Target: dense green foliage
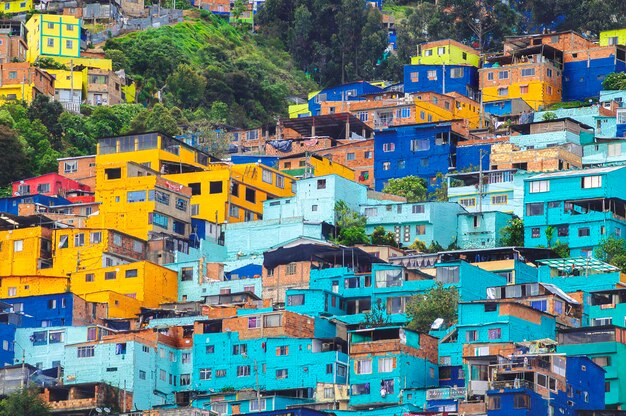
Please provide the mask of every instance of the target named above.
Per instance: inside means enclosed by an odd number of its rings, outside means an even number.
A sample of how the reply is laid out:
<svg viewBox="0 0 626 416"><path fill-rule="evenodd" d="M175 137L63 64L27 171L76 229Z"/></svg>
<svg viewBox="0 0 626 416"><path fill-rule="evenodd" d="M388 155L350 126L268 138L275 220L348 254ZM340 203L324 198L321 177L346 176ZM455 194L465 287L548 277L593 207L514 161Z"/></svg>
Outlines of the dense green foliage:
<svg viewBox="0 0 626 416"><path fill-rule="evenodd" d="M226 123L237 126L250 126L268 122L274 122L277 115L286 113L288 96L305 94L316 86L302 72L295 69L291 57L279 47L266 40L231 26L223 20L203 13L201 19L133 33L107 41L105 48L115 67L124 67L142 89L139 99L144 105L156 102L155 94L160 90L166 106L173 105L193 111L208 112L215 103L226 105Z"/></svg>
<svg viewBox="0 0 626 416"><path fill-rule="evenodd" d="M450 325L456 321L459 297L456 287L445 288L442 283L438 282L426 294L413 296L406 305L407 316L412 320L408 323L408 328L422 332L428 332L434 321L439 318L443 319L446 325Z"/></svg>
<svg viewBox="0 0 626 416"><path fill-rule="evenodd" d="M284 44L300 68L310 74L314 80L323 85L330 85L360 79L371 79L376 77L380 72L377 62L383 59L383 53L387 45L387 33L382 22L382 14L376 9L364 6L363 2L351 0L267 0L257 16L261 33L269 39L276 39Z"/></svg>
<svg viewBox="0 0 626 416"><path fill-rule="evenodd" d="M596 249L594 253L595 257L610 264L620 268L622 272L626 272L626 240L612 236L610 236L601 243Z"/></svg>
<svg viewBox="0 0 626 416"><path fill-rule="evenodd" d="M524 247L524 227L523 220L519 218L512 218L507 224L507 225L500 230L501 238L500 245L504 247Z"/></svg>
<svg viewBox="0 0 626 416"><path fill-rule="evenodd" d="M626 73L622 72L618 72L616 73L612 73L607 75L605 79L603 80L602 85L603 89L608 90L626 90Z"/></svg>
<svg viewBox="0 0 626 416"><path fill-rule="evenodd" d="M357 244L368 244L370 239L365 232L366 217L351 209L345 201L341 200L336 202L334 209L335 219L335 224L338 230L338 234L334 240L335 243L350 246Z"/></svg>
<svg viewBox="0 0 626 416"><path fill-rule="evenodd" d="M0 401L0 416L46 416L51 414L48 406L42 399L37 388L28 388L9 395Z"/></svg>
<svg viewBox="0 0 626 416"><path fill-rule="evenodd" d="M416 176L405 176L407 177L390 179L387 183L383 190L383 192L407 198L407 202L416 202L425 201L427 197L427 189L425 180Z"/></svg>
<svg viewBox="0 0 626 416"><path fill-rule="evenodd" d="M398 244L395 239L394 233L385 230L383 226L376 226L370 237L371 239L371 243L375 245L386 245L396 247L398 247Z"/></svg>

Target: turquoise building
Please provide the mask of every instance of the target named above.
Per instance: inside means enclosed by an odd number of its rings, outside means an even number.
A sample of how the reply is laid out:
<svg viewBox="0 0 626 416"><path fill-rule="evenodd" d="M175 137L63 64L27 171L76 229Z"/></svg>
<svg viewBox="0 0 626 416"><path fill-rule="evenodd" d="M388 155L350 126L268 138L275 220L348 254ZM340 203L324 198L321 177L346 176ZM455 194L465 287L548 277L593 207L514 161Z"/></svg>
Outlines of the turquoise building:
<svg viewBox="0 0 626 416"><path fill-rule="evenodd" d="M400 244L406 246L411 245L417 238L428 246L433 240L445 248L456 240L457 215L465 211L458 203L442 202L427 202L423 203L391 203L361 206L361 213L367 217L366 233L371 234L376 227L382 226L386 231L394 233L396 241Z"/></svg>
<svg viewBox="0 0 626 416"><path fill-rule="evenodd" d="M568 244L571 256L583 256L592 255L594 249L609 236L622 237L626 232L626 191L623 185L626 181L626 167L606 167L600 168L544 173L530 177L525 182L524 200L525 204L524 223L524 242L527 247L551 246L557 242Z"/></svg>
<svg viewBox="0 0 626 416"><path fill-rule="evenodd" d="M508 225L508 224L515 216L511 214L498 211L490 211L486 212L460 213L457 218L457 230L456 243L459 249L467 249L490 248L500 247L502 238L501 230Z"/></svg>

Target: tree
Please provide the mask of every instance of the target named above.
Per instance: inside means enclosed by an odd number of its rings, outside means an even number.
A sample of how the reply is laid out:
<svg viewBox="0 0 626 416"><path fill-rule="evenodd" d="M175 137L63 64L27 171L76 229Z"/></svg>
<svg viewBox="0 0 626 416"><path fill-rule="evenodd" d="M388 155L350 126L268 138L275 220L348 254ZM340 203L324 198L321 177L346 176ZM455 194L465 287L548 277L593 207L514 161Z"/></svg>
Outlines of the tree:
<svg viewBox="0 0 626 416"><path fill-rule="evenodd" d="M188 132L196 136L199 147L204 151L218 158L222 158L228 153L231 140L231 135L225 131L221 130L218 125L206 119L203 119L192 122L188 129Z"/></svg>
<svg viewBox="0 0 626 416"><path fill-rule="evenodd" d="M416 250L421 253L426 253L428 249L425 243L422 241L416 238L414 241L408 248L412 250Z"/></svg>
<svg viewBox="0 0 626 416"><path fill-rule="evenodd" d="M336 239L336 243L347 246L353 246L357 244L369 244L369 239L365 232L365 228L357 226L350 226L340 230L339 237Z"/></svg>
<svg viewBox="0 0 626 416"><path fill-rule="evenodd" d="M364 322L362 326L366 328L380 327L388 325L390 322L390 317L387 313L386 307L380 298L379 298L376 303L372 306L370 311L364 314Z"/></svg>
<svg viewBox="0 0 626 416"><path fill-rule="evenodd" d="M412 297L407 304L406 308L408 316L411 320L407 326L410 329L422 332L428 332L432 324L436 319L441 318L448 324L456 323L459 298L457 287L451 287L447 288L440 282L436 282L435 286L423 295L417 295Z"/></svg>
<svg viewBox="0 0 626 416"><path fill-rule="evenodd" d="M339 234L335 241L336 243L349 246L352 246L356 244L368 244L370 240L365 231L366 217L351 209L344 200L336 201L334 212L335 210L335 225L339 230Z"/></svg>
<svg viewBox="0 0 626 416"><path fill-rule="evenodd" d="M60 139L62 132L62 128L59 122L59 118L64 111L62 105L57 101L50 101L50 98L45 95L41 94L36 96L28 109L28 116L31 121L35 120L39 120L55 138ZM56 150L60 150L60 140L55 140L51 143Z"/></svg>
<svg viewBox="0 0 626 416"><path fill-rule="evenodd" d="M149 110L147 109L137 114L131 123L131 128L132 132L137 133L152 131L156 131L161 132L170 136L175 136L180 134L180 130L175 119L166 107L159 103Z"/></svg>
<svg viewBox="0 0 626 416"><path fill-rule="evenodd" d="M608 74L602 83L602 88L605 90L626 90L626 72L617 72Z"/></svg>
<svg viewBox="0 0 626 416"><path fill-rule="evenodd" d="M11 394L0 401L0 416L46 416L51 414L48 406L40 397L38 389L34 387L21 390Z"/></svg>
<svg viewBox="0 0 626 416"><path fill-rule="evenodd" d="M398 247L398 244L395 239L394 233L385 230L383 226L377 226L374 230L371 235L371 243L375 245L386 245L396 247Z"/></svg>
<svg viewBox="0 0 626 416"><path fill-rule="evenodd" d="M199 105L203 98L206 87L207 81L204 77L196 72L193 67L187 64L181 64L176 69L167 79L167 90L171 93L174 103L184 108L194 108Z"/></svg>
<svg viewBox="0 0 626 416"><path fill-rule="evenodd" d="M407 177L390 179L383 190L383 192L407 198L407 202L418 202L426 200L427 192L426 181L423 179L416 176L405 176Z"/></svg>
<svg viewBox="0 0 626 416"><path fill-rule="evenodd" d="M500 245L504 247L524 247L524 227L523 220L516 217L508 221L507 225L500 230L501 239L500 240Z"/></svg>
<svg viewBox="0 0 626 416"><path fill-rule="evenodd" d="M570 249L568 244L566 243L561 243L558 239L553 246L552 251L560 257L563 258L568 258L570 255Z"/></svg>
<svg viewBox="0 0 626 416"><path fill-rule="evenodd" d="M124 52L118 49L109 49L105 51L105 57L112 60L112 66L114 71L118 71L123 69L126 70L130 69L129 61Z"/></svg>
<svg viewBox="0 0 626 416"><path fill-rule="evenodd" d="M29 167L30 163L26 153L24 144L20 142L15 131L3 124L0 127L0 154L2 154L2 163L0 163L0 186L4 186L8 185L12 182L29 176Z"/></svg>
<svg viewBox="0 0 626 416"><path fill-rule="evenodd" d="M596 258L617 267L621 269L621 271L626 273L626 240L612 236L611 236L601 242L594 252Z"/></svg>
<svg viewBox="0 0 626 416"><path fill-rule="evenodd" d="M549 112L544 113L542 119L544 121L548 121L557 119L558 117L556 113L551 111L547 111Z"/></svg>

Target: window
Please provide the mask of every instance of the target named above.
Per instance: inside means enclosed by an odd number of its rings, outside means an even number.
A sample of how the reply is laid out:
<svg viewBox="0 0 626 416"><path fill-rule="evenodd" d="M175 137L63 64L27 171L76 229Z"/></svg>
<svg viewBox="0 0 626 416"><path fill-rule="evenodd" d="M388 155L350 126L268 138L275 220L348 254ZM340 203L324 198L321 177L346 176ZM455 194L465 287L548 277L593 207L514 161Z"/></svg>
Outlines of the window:
<svg viewBox="0 0 626 416"><path fill-rule="evenodd" d="M409 108L402 108L401 111L401 118L407 118L411 117L411 109Z"/></svg>
<svg viewBox="0 0 626 416"><path fill-rule="evenodd" d="M413 152L421 151L425 151L430 149L430 141L427 139L412 139L410 143L410 150Z"/></svg>
<svg viewBox="0 0 626 416"><path fill-rule="evenodd" d="M559 225L557 228L557 233L559 237L567 237L569 234L569 226L567 225Z"/></svg>
<svg viewBox="0 0 626 416"><path fill-rule="evenodd" d="M209 184L209 193L211 194L215 194L222 193L223 191L223 182L221 181L210 181Z"/></svg>
<svg viewBox="0 0 626 416"><path fill-rule="evenodd" d="M84 246L85 241L84 234L85 233L79 233L74 236L74 246L76 247L80 247Z"/></svg>
<svg viewBox="0 0 626 416"><path fill-rule="evenodd" d="M213 354L215 349L215 346L213 345L207 345L205 349L205 353L208 354Z"/></svg>
<svg viewBox="0 0 626 416"><path fill-rule="evenodd" d="M428 70L427 72L427 76L428 80L433 81L437 80L437 71L435 70Z"/></svg>
<svg viewBox="0 0 626 416"><path fill-rule="evenodd" d="M488 74L487 72L487 78L489 81L493 81L494 79L494 74L493 72L489 72Z"/></svg>
<svg viewBox="0 0 626 416"><path fill-rule="evenodd" d="M508 196L506 195L495 195L497 196L492 196L491 201L491 203L495 205L506 204L508 203Z"/></svg>
<svg viewBox="0 0 626 416"><path fill-rule="evenodd" d="M528 85L521 85L520 88L520 94L527 94L529 93L529 89Z"/></svg>
<svg viewBox="0 0 626 416"><path fill-rule="evenodd" d="M419 82L419 73L417 72L411 72L410 74L410 78L411 82L415 83Z"/></svg>
<svg viewBox="0 0 626 416"><path fill-rule="evenodd" d="M543 215L544 213L544 203L540 202L542 203L530 203L526 204L526 215L529 216L534 216Z"/></svg>
<svg viewBox="0 0 626 416"><path fill-rule="evenodd" d="M229 214L231 217L235 218L239 218L240 214L239 213L239 207L235 205L230 205Z"/></svg>
<svg viewBox="0 0 626 416"><path fill-rule="evenodd" d="M488 410L499 410L501 407L501 400L500 396L489 396L488 399Z"/></svg>
<svg viewBox="0 0 626 416"><path fill-rule="evenodd" d="M535 300L531 301L531 307L534 309L545 312L547 311L547 300L543 299L544 300Z"/></svg>
<svg viewBox="0 0 626 416"><path fill-rule="evenodd" d="M383 162L382 167L384 171L386 171L390 170L391 164L390 162Z"/></svg>
<svg viewBox="0 0 626 416"><path fill-rule="evenodd" d="M522 77L533 76L535 75L535 68L523 68L521 72Z"/></svg>
<svg viewBox="0 0 626 416"><path fill-rule="evenodd" d="M77 350L77 357L80 358L85 358L94 357L95 353L95 347L93 346L86 346L82 347L78 347Z"/></svg>
<svg viewBox="0 0 626 416"><path fill-rule="evenodd" d="M425 235L426 233L426 225L416 225L416 235Z"/></svg>
<svg viewBox="0 0 626 416"><path fill-rule="evenodd" d="M115 354L118 355L126 354L126 343L117 343L116 345Z"/></svg>
<svg viewBox="0 0 626 416"><path fill-rule="evenodd" d="M105 280L112 280L116 279L116 271L108 271L106 272L105 273L105 277L104 275Z"/></svg>
<svg viewBox="0 0 626 416"><path fill-rule="evenodd" d="M540 236L540 228L536 227L535 227L531 229L531 238L539 238Z"/></svg>
<svg viewBox="0 0 626 416"><path fill-rule="evenodd" d="M347 153L346 156L346 160L349 161L355 160L355 153Z"/></svg>
<svg viewBox="0 0 626 416"><path fill-rule="evenodd" d="M93 273L89 273L85 275L85 281L88 282L93 282L94 280L95 275Z"/></svg>
<svg viewBox="0 0 626 416"><path fill-rule="evenodd" d="M48 300L47 305L48 309L56 309L57 303L58 302L54 299L50 299L52 300Z"/></svg>
<svg viewBox="0 0 626 416"><path fill-rule="evenodd" d="M602 176L587 176L589 177L585 177L581 178L581 187L585 189L592 188L598 188L602 186Z"/></svg>
<svg viewBox="0 0 626 416"><path fill-rule="evenodd" d="M276 379L284 379L288 378L288 370L286 369L279 369L277 370L276 371Z"/></svg>
<svg viewBox="0 0 626 416"><path fill-rule="evenodd" d="M499 71L498 74L498 78L501 79L508 79L509 77L509 72L507 71Z"/></svg>
<svg viewBox="0 0 626 416"><path fill-rule="evenodd" d="M287 305L290 306L299 306L304 304L305 295L303 294L299 294L297 295L289 295L287 298Z"/></svg>
<svg viewBox="0 0 626 416"><path fill-rule="evenodd" d="M142 370L139 370L139 379L144 380L146 379L146 372Z"/></svg>
<svg viewBox="0 0 626 416"><path fill-rule="evenodd" d="M50 47L54 47L54 39L52 38L48 38L47 41L47 46Z"/></svg>
<svg viewBox="0 0 626 416"><path fill-rule="evenodd" d="M152 223L155 225L165 229L168 229L169 223L169 219L168 217L157 212L154 212L152 216Z"/></svg>
<svg viewBox="0 0 626 416"><path fill-rule="evenodd" d="M356 374L372 374L372 360L357 360L355 364L356 364L356 366L355 370Z"/></svg>
<svg viewBox="0 0 626 416"><path fill-rule="evenodd" d="M78 168L78 162L76 161L72 161L68 162L64 162L64 173L72 173L77 172Z"/></svg>
<svg viewBox="0 0 626 416"><path fill-rule="evenodd" d="M496 328L494 329L489 329L488 332L488 339L491 340L497 340L501 338L501 330L500 328Z"/></svg>
<svg viewBox="0 0 626 416"><path fill-rule="evenodd" d="M249 317L248 320L248 327L249 329L253 329L260 328L261 326L261 321L260 317Z"/></svg>
<svg viewBox="0 0 626 416"><path fill-rule="evenodd" d="M530 182L530 193L538 193L549 192L550 190L550 181L545 180L543 181L536 181Z"/></svg>
<svg viewBox="0 0 626 416"><path fill-rule="evenodd" d="M15 240L13 246L13 248L14 252L19 252L23 251L23 240Z"/></svg>
<svg viewBox="0 0 626 416"><path fill-rule="evenodd" d="M475 207L476 205L476 198L464 198L459 200L459 204L465 207Z"/></svg>
<svg viewBox="0 0 626 416"><path fill-rule="evenodd" d="M222 378L220 377L226 377L226 370L222 369L223 370L216 370L216 377Z"/></svg>
<svg viewBox="0 0 626 416"><path fill-rule="evenodd" d="M276 348L276 356L284 356L288 355L288 346L280 346Z"/></svg>
<svg viewBox="0 0 626 416"><path fill-rule="evenodd" d="M250 367L249 365L245 365L243 366L238 366L237 369L237 377L242 377L249 376L250 374Z"/></svg>
<svg viewBox="0 0 626 416"><path fill-rule="evenodd" d="M64 342L64 338L65 332L63 331L50 331L49 334L49 344L61 343Z"/></svg>
<svg viewBox="0 0 626 416"><path fill-rule="evenodd" d="M291 263L287 265L286 266L285 271L286 275L295 275L297 270L297 266L296 263Z"/></svg>
<svg viewBox="0 0 626 416"><path fill-rule="evenodd" d="M256 201L256 192L254 189L247 187L245 193L245 200L248 202L255 203Z"/></svg>
<svg viewBox="0 0 626 416"><path fill-rule="evenodd" d="M102 240L102 236L101 232L91 232L90 235L90 244L97 244L101 242Z"/></svg>
<svg viewBox="0 0 626 416"><path fill-rule="evenodd" d="M393 152L395 149L395 143L384 143L383 146L383 152Z"/></svg>
<svg viewBox="0 0 626 416"><path fill-rule="evenodd" d="M234 355L238 355L247 354L247 344L234 344L233 347L232 354Z"/></svg>
<svg viewBox="0 0 626 416"><path fill-rule="evenodd" d="M406 161L404 160L398 160L398 169L404 169L406 166Z"/></svg>
<svg viewBox="0 0 626 416"><path fill-rule="evenodd" d="M320 179L318 180L317 181L317 189L326 189L326 179Z"/></svg>
<svg viewBox="0 0 626 416"><path fill-rule="evenodd" d="M324 390L324 398L326 399L330 399L334 397L334 388L330 387L331 388L325 387Z"/></svg>
<svg viewBox="0 0 626 416"><path fill-rule="evenodd" d="M66 48L68 49L72 49L73 47L73 40L66 40Z"/></svg>
<svg viewBox="0 0 626 416"><path fill-rule="evenodd" d="M360 111L362 112L358 112L357 115L360 120L364 122L367 122L368 120L368 112L364 111Z"/></svg>
<svg viewBox="0 0 626 416"><path fill-rule="evenodd" d="M274 327L278 327L282 326L282 314L275 314L273 315L267 315L263 317L263 326L266 328Z"/></svg>
<svg viewBox="0 0 626 416"><path fill-rule="evenodd" d="M361 384L355 384L351 385L352 395L360 395L369 394L370 392L370 384L368 383L365 383Z"/></svg>
<svg viewBox="0 0 626 416"><path fill-rule="evenodd" d="M129 269L125 271L125 278L134 278L138 276L138 270L136 269Z"/></svg>
<svg viewBox="0 0 626 416"><path fill-rule="evenodd" d="M379 358L378 363L378 372L381 373L386 373L391 372L393 371L395 367L393 358Z"/></svg>
<svg viewBox="0 0 626 416"><path fill-rule="evenodd" d="M202 368L204 369L200 369L199 375L199 379L202 380L211 380L212 370L207 368Z"/></svg>
<svg viewBox="0 0 626 416"><path fill-rule="evenodd" d="M602 367L606 367L611 365L611 361L609 356L599 356L601 357L596 357L592 358L592 361L596 364Z"/></svg>
<svg viewBox="0 0 626 416"><path fill-rule="evenodd" d="M530 402L529 398L527 395L523 394L515 394L514 397L514 408L516 409L529 408Z"/></svg>
<svg viewBox="0 0 626 416"><path fill-rule="evenodd" d="M460 67L462 68L452 68L450 72L450 77L454 79L458 78L462 78L464 75L464 68Z"/></svg>
<svg viewBox="0 0 626 416"><path fill-rule="evenodd" d="M471 330L466 332L466 341L468 342L472 342L477 340L478 336L478 334L476 330Z"/></svg>
<svg viewBox="0 0 626 416"><path fill-rule="evenodd" d="M37 186L37 193L44 194L49 193L50 191L50 184L48 183L42 183Z"/></svg>
<svg viewBox="0 0 626 416"><path fill-rule="evenodd" d="M265 411L267 407L266 400L265 398L261 399L257 398L255 399L251 399L249 403L250 403L249 407L251 412Z"/></svg>

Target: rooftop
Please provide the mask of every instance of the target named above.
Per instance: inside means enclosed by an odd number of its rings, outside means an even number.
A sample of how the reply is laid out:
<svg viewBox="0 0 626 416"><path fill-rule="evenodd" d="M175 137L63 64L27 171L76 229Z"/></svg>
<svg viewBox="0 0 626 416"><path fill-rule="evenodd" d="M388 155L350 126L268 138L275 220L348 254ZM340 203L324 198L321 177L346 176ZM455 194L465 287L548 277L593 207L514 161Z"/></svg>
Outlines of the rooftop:
<svg viewBox="0 0 626 416"><path fill-rule="evenodd" d="M618 272L620 269L607 263L601 261L592 257L588 258L582 257L573 257L569 258L560 258L539 260L538 263L558 270L567 273L573 273L574 269L590 270L596 273L603 273Z"/></svg>
<svg viewBox="0 0 626 416"><path fill-rule="evenodd" d="M572 176L595 175L608 173L619 170L624 168L624 166L613 166L611 167L604 167L585 169L581 169L565 171L561 171L546 173L542 173L526 179L530 180L546 178L563 177Z"/></svg>

